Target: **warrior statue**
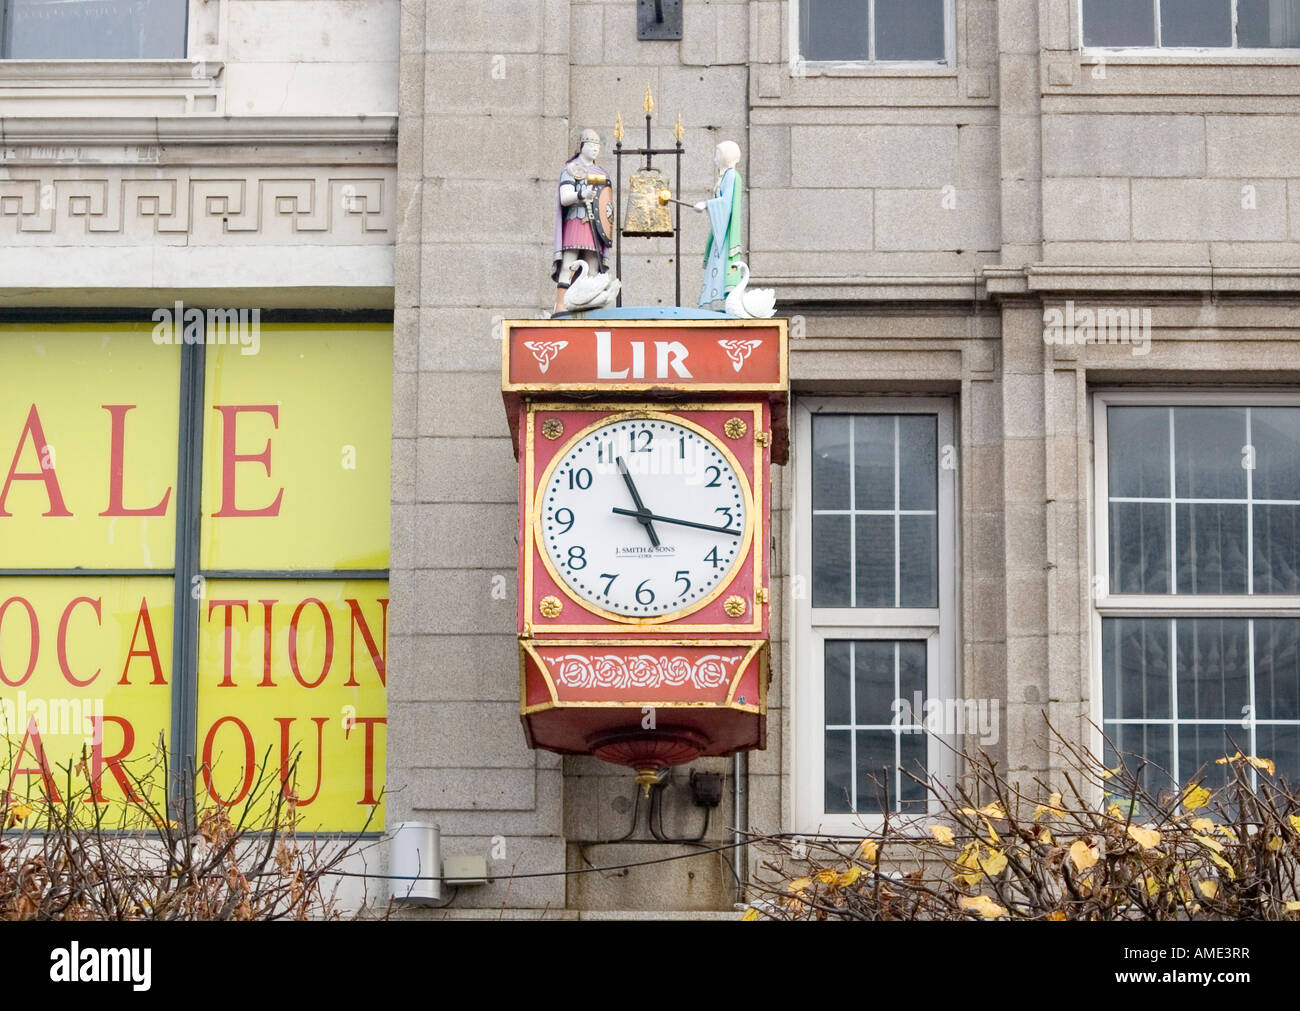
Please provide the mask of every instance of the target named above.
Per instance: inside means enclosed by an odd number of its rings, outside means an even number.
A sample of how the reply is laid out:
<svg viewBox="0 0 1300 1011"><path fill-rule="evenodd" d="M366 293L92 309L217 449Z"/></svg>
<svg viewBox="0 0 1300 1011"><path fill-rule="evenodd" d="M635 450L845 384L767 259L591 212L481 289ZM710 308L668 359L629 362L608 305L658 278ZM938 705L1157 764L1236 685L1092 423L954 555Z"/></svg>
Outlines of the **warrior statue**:
<svg viewBox="0 0 1300 1011"><path fill-rule="evenodd" d="M600 136L595 130L586 129L581 133L578 151L564 166L559 176L552 276L557 285L556 312L566 311L565 294L578 272L588 284L608 268L608 255L612 237L611 194L608 175L596 162L600 149ZM580 270L577 265L580 260L583 266Z"/></svg>
<svg viewBox="0 0 1300 1011"><path fill-rule="evenodd" d="M740 147L732 141L723 141L716 146L715 163L718 175L712 198L695 204L694 210L708 213L711 229L704 256L704 277L698 306L707 309L722 309L727 296L741 279L740 261L741 253L741 206L743 181L736 167L740 160Z"/></svg>

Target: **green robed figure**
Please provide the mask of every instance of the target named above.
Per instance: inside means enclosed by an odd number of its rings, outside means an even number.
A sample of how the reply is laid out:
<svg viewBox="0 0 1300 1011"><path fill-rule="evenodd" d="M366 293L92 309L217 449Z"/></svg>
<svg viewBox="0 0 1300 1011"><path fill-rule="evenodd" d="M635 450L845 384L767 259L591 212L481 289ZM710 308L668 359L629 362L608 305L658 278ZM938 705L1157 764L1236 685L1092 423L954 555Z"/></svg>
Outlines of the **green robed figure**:
<svg viewBox="0 0 1300 1011"><path fill-rule="evenodd" d="M704 256L704 276L698 306L708 309L721 309L727 295L740 281L742 179L736 167L740 159L740 147L730 140L718 143L715 154L715 164L719 174L712 199L694 204L694 210L708 213L711 229Z"/></svg>

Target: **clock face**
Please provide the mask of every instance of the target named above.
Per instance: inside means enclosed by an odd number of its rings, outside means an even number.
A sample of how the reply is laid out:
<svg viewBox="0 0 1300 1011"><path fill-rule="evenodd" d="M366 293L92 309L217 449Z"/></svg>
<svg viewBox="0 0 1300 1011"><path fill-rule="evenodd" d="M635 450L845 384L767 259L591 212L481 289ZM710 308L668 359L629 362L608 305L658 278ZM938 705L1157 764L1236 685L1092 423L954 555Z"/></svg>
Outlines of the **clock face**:
<svg viewBox="0 0 1300 1011"><path fill-rule="evenodd" d="M599 609L621 616L657 619L700 606L724 585L745 555L750 531L749 494L746 480L720 447L694 427L660 416L614 420L583 434L557 457L539 502L536 533L554 572L574 595Z"/></svg>

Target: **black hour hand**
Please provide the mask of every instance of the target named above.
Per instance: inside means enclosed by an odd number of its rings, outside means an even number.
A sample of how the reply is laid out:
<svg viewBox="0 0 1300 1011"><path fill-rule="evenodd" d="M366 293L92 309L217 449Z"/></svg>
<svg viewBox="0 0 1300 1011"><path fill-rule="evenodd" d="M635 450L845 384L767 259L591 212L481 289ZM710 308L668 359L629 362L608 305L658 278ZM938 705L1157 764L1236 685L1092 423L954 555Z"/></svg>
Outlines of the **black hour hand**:
<svg viewBox="0 0 1300 1011"><path fill-rule="evenodd" d="M643 503L634 482L622 457L618 457L617 462L620 472L636 507L635 513L624 510L624 514L633 516L644 526L653 547L660 547L660 542L658 536L650 519L650 515Z"/></svg>

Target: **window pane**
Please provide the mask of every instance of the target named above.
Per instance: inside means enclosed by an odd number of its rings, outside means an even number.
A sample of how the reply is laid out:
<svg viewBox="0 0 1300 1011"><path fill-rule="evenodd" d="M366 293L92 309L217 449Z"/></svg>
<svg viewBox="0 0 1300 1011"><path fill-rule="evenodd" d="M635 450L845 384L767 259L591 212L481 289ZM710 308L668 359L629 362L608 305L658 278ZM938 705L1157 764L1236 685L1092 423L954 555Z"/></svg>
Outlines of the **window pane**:
<svg viewBox="0 0 1300 1011"><path fill-rule="evenodd" d="M1254 577L1254 592L1258 594L1300 593L1300 506L1256 506L1253 511Z"/></svg>
<svg viewBox="0 0 1300 1011"><path fill-rule="evenodd" d="M857 810L861 813L881 813L885 805L894 803L897 796L895 745L895 733L889 730L879 731L856 731L858 790Z"/></svg>
<svg viewBox="0 0 1300 1011"><path fill-rule="evenodd" d="M187 0L5 0L5 57L21 59L159 59L182 58L186 55Z"/></svg>
<svg viewBox="0 0 1300 1011"><path fill-rule="evenodd" d="M889 726L894 717L893 704L895 696L895 642L885 640L863 640L855 642L854 649L855 660L856 720L857 725Z"/></svg>
<svg viewBox="0 0 1300 1011"><path fill-rule="evenodd" d="M1154 17L1154 0L1083 0L1083 33L1085 46L1155 46Z"/></svg>
<svg viewBox="0 0 1300 1011"><path fill-rule="evenodd" d="M824 804L826 813L847 813L853 809L850 800L852 789L852 731L826 731L824 748L825 762L825 779Z"/></svg>
<svg viewBox="0 0 1300 1011"><path fill-rule="evenodd" d="M234 338L234 325L217 329L210 324L205 363L206 376L200 559L204 569L386 569L389 561L389 469L392 373L391 324L260 324L249 320ZM444 479L451 483L466 476L449 474ZM214 333L229 341L212 343Z"/></svg>
<svg viewBox="0 0 1300 1011"><path fill-rule="evenodd" d="M209 579L199 615L197 740L200 764L210 771L199 776L196 786L211 801L252 803L254 819L274 801L275 788L255 787L258 770L278 784L277 769L292 767L297 756L296 792L303 831L358 831L374 813L367 830L382 830L385 757L387 585L386 581L289 580L262 581ZM351 724L337 718L350 706L355 718Z"/></svg>
<svg viewBox="0 0 1300 1011"><path fill-rule="evenodd" d="M937 418L933 415L899 415L898 419L899 429L899 508L907 510L932 510L936 508L938 467L937 458Z"/></svg>
<svg viewBox="0 0 1300 1011"><path fill-rule="evenodd" d="M850 659L851 643L846 640L827 640L824 645L825 724L830 725L849 725L852 721L850 698Z"/></svg>
<svg viewBox="0 0 1300 1011"><path fill-rule="evenodd" d="M869 58L868 45L868 0L803 0L800 4L801 32L801 56L808 60L864 60Z"/></svg>
<svg viewBox="0 0 1300 1011"><path fill-rule="evenodd" d="M1247 445L1245 408L1228 407L1174 408L1175 476L1176 497L1181 498L1213 498L1246 499L1246 469L1242 466L1243 448Z"/></svg>
<svg viewBox="0 0 1300 1011"><path fill-rule="evenodd" d="M899 607L937 607L937 525L935 516L900 516L900 594Z"/></svg>
<svg viewBox="0 0 1300 1011"><path fill-rule="evenodd" d="M1177 620L1177 676L1178 716L1179 720L1228 718L1239 720L1247 713L1250 699L1248 629L1246 619L1223 619L1199 618Z"/></svg>
<svg viewBox="0 0 1300 1011"><path fill-rule="evenodd" d="M1255 699L1255 717L1260 720L1283 719L1293 720L1300 719L1300 619L1256 619L1254 623Z"/></svg>
<svg viewBox="0 0 1300 1011"><path fill-rule="evenodd" d="M1105 719L1170 719L1169 619L1107 618L1102 621L1103 675L1103 710Z"/></svg>
<svg viewBox="0 0 1300 1011"><path fill-rule="evenodd" d="M842 415L817 415L813 417L812 439L813 447L812 478L813 510L832 509L846 509L850 507L849 486L849 459L850 417Z"/></svg>
<svg viewBox="0 0 1300 1011"><path fill-rule="evenodd" d="M922 641L905 641L898 643L899 657L900 693L902 697L912 703L918 694L923 704L926 693L927 671L926 644Z"/></svg>
<svg viewBox="0 0 1300 1011"><path fill-rule="evenodd" d="M1252 495L1253 499L1300 501L1300 408L1267 407L1251 409L1251 443L1255 450L1254 470L1252 476Z"/></svg>
<svg viewBox="0 0 1300 1011"><path fill-rule="evenodd" d="M1161 24L1161 45L1167 47L1226 47L1232 45L1232 19L1231 0L1160 0Z"/></svg>
<svg viewBox="0 0 1300 1011"><path fill-rule="evenodd" d="M1111 591L1115 593L1168 593L1170 589L1169 564L1169 536L1170 510L1168 505L1161 503L1141 503L1113 502L1110 506L1110 545Z"/></svg>
<svg viewBox="0 0 1300 1011"><path fill-rule="evenodd" d="M1171 771L1173 767L1170 726L1166 725L1134 724L1106 724L1105 729L1108 740L1104 752L1106 767L1114 768L1120 761L1135 775L1146 790L1156 796L1175 787Z"/></svg>
<svg viewBox="0 0 1300 1011"><path fill-rule="evenodd" d="M92 759L122 755L119 772L136 796L164 809L166 777L158 747L161 740L175 763L180 758L171 752L173 578L56 577L0 578L0 737L6 785L15 799L47 796L42 762L62 801L89 814L94 810L87 775L76 768L88 751ZM105 805L104 827L142 827L145 807L125 803L130 795L111 769L99 779L99 794Z"/></svg>
<svg viewBox="0 0 1300 1011"><path fill-rule="evenodd" d="M1261 784L1272 783L1285 778L1293 787L1300 772L1300 725L1263 725L1256 728L1256 739L1255 752L1258 757L1269 758L1275 762L1277 771L1276 780L1262 773L1257 777Z"/></svg>
<svg viewBox="0 0 1300 1011"><path fill-rule="evenodd" d="M850 515L814 515L812 519L813 554L813 607L851 607L850 566Z"/></svg>
<svg viewBox="0 0 1300 1011"><path fill-rule="evenodd" d="M0 324L0 514L0 558L0 565L16 568L114 568L169 569L174 563L177 505L177 450L179 427L180 345L153 343L151 324L147 323Z"/></svg>
<svg viewBox="0 0 1300 1011"><path fill-rule="evenodd" d="M1289 48L1300 47L1300 0L1238 0L1238 45L1247 48Z"/></svg>
<svg viewBox="0 0 1300 1011"><path fill-rule="evenodd" d="M1181 724L1179 728L1179 778L1184 784L1195 780L1210 789L1216 789L1226 784L1229 774L1228 766L1216 764L1216 759L1232 755L1239 749L1244 753L1250 753L1250 732L1238 723L1226 725Z"/></svg>
<svg viewBox="0 0 1300 1011"><path fill-rule="evenodd" d="M897 607L895 587L895 518L891 516L859 515L856 519L856 607Z"/></svg>
<svg viewBox="0 0 1300 1011"><path fill-rule="evenodd" d="M863 415L854 418L855 499L856 508L867 510L891 510L895 508L895 417L891 415Z"/></svg>
<svg viewBox="0 0 1300 1011"><path fill-rule="evenodd" d="M927 769L927 736L923 733L902 733L899 738L900 752L900 768L898 802L897 809L904 812L925 810L928 792L924 784L928 778Z"/></svg>
<svg viewBox="0 0 1300 1011"><path fill-rule="evenodd" d="M945 57L944 0L875 0L875 59L880 60L923 60L942 61Z"/></svg>
<svg viewBox="0 0 1300 1011"><path fill-rule="evenodd" d="M1246 505L1195 504L1179 504L1176 508L1177 536L1177 576L1179 593L1243 594L1247 592Z"/></svg>
<svg viewBox="0 0 1300 1011"><path fill-rule="evenodd" d="M1109 495L1113 498L1169 498L1169 409L1162 407L1109 407L1107 411L1109 474Z"/></svg>

